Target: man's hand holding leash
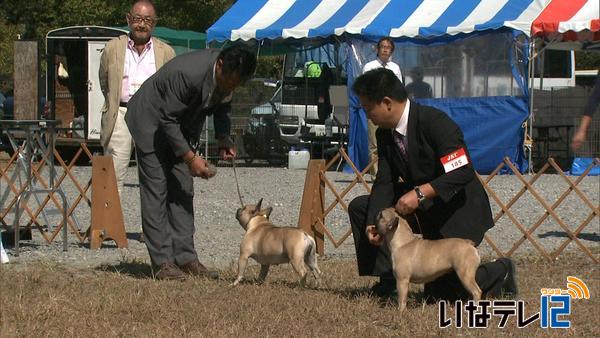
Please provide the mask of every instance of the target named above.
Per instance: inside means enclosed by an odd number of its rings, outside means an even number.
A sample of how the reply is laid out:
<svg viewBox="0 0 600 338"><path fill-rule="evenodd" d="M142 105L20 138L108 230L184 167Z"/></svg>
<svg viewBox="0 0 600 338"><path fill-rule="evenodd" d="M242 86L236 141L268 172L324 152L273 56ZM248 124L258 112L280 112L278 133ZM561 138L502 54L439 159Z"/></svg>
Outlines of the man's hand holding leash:
<svg viewBox="0 0 600 338"><path fill-rule="evenodd" d="M414 213L417 208L427 199L437 196L437 194L430 184L423 184L425 185L418 186L404 194L397 202L394 209L401 215L409 215ZM367 225L365 232L369 241L372 245L379 246L383 243L384 238L378 233L375 225Z"/></svg>
<svg viewBox="0 0 600 338"><path fill-rule="evenodd" d="M416 209L420 207L427 199L431 199L437 196L437 194L430 184L429 183L418 186L404 194L397 202L395 206L396 211L401 215L405 216L414 213Z"/></svg>
<svg viewBox="0 0 600 338"><path fill-rule="evenodd" d="M234 143L230 137L228 136L223 136L225 137L220 137L218 140L218 145L219 153L220 157L224 160L233 160L236 158L237 154Z"/></svg>

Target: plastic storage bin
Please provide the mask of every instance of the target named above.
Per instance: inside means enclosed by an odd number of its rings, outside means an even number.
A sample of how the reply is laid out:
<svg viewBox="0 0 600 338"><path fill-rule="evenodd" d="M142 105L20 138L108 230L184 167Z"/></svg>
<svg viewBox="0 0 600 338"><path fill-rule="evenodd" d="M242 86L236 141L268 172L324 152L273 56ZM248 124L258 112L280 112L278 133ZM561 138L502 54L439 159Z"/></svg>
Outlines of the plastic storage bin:
<svg viewBox="0 0 600 338"><path fill-rule="evenodd" d="M310 158L310 153L307 149L296 150L292 148L288 154L288 169L307 169Z"/></svg>

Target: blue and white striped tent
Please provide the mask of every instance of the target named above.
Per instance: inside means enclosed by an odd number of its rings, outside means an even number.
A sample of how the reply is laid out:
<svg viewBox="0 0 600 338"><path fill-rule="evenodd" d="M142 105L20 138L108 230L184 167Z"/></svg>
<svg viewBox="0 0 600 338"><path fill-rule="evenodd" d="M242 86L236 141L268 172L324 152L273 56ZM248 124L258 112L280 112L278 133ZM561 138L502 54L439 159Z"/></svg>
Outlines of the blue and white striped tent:
<svg viewBox="0 0 600 338"><path fill-rule="evenodd" d="M599 5L598 0L238 0L207 32L208 41L222 41L278 39L299 39L338 36L346 34L366 36L390 36L396 38L428 38L504 28L512 28L529 36L533 24L551 18L556 27L553 31L564 32L569 30L577 32L587 30L597 31L600 26L598 17Z"/></svg>
<svg viewBox="0 0 600 338"><path fill-rule="evenodd" d="M519 35L524 36L526 43L531 35L540 36L585 31L598 34L598 0L238 0L207 32L207 42L266 40L277 43L296 44L306 41L317 41L335 37L340 41L351 39L361 39L373 41L383 36L393 37L397 42L416 42L420 44L443 43L475 35L502 32L509 38ZM523 123L529 116L527 78L527 57L520 64L514 59L510 60L513 75L524 95L425 100L425 104L437 107L449 114L462 128L476 169L481 173L489 173L507 156L523 170L528 167L523 149L524 137ZM357 100L349 93L353 106L350 112L350 135L349 150L352 161L362 169L368 161L366 126L364 115L360 113ZM526 44L518 47L525 55L528 51ZM350 73L348 79L349 88L354 78Z"/></svg>

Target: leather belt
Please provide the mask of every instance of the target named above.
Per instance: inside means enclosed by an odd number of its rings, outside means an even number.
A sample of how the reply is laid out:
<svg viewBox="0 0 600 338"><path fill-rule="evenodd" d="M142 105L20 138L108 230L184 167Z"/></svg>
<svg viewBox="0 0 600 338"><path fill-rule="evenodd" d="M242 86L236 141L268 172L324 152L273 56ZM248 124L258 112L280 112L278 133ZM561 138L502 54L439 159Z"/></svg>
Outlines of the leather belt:
<svg viewBox="0 0 600 338"><path fill-rule="evenodd" d="M121 107L127 108L127 104L129 103L126 102L120 102L119 105Z"/></svg>

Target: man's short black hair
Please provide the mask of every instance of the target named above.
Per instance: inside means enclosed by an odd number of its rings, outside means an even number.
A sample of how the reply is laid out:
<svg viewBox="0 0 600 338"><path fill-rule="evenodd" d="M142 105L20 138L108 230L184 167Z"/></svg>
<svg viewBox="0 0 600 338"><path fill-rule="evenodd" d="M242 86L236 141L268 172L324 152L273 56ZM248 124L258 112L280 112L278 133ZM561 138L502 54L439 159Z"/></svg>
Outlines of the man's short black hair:
<svg viewBox="0 0 600 338"><path fill-rule="evenodd" d="M238 74L242 83L252 78L255 72L257 61L254 53L240 45L233 45L222 50L219 55L219 59L223 59L223 66L222 70L224 75Z"/></svg>
<svg viewBox="0 0 600 338"><path fill-rule="evenodd" d="M391 47L391 52L394 52L395 48L395 46L394 42L391 37L384 37L380 38L377 44L377 49L379 49L383 41L386 41L390 43L392 48Z"/></svg>
<svg viewBox="0 0 600 338"><path fill-rule="evenodd" d="M376 68L378 69L371 70L363 74L356 79L352 87L353 91L359 96L363 97L374 103L378 103L382 102L383 98L387 96L399 102L402 102L406 100L408 96L404 85L391 70L383 68Z"/></svg>

